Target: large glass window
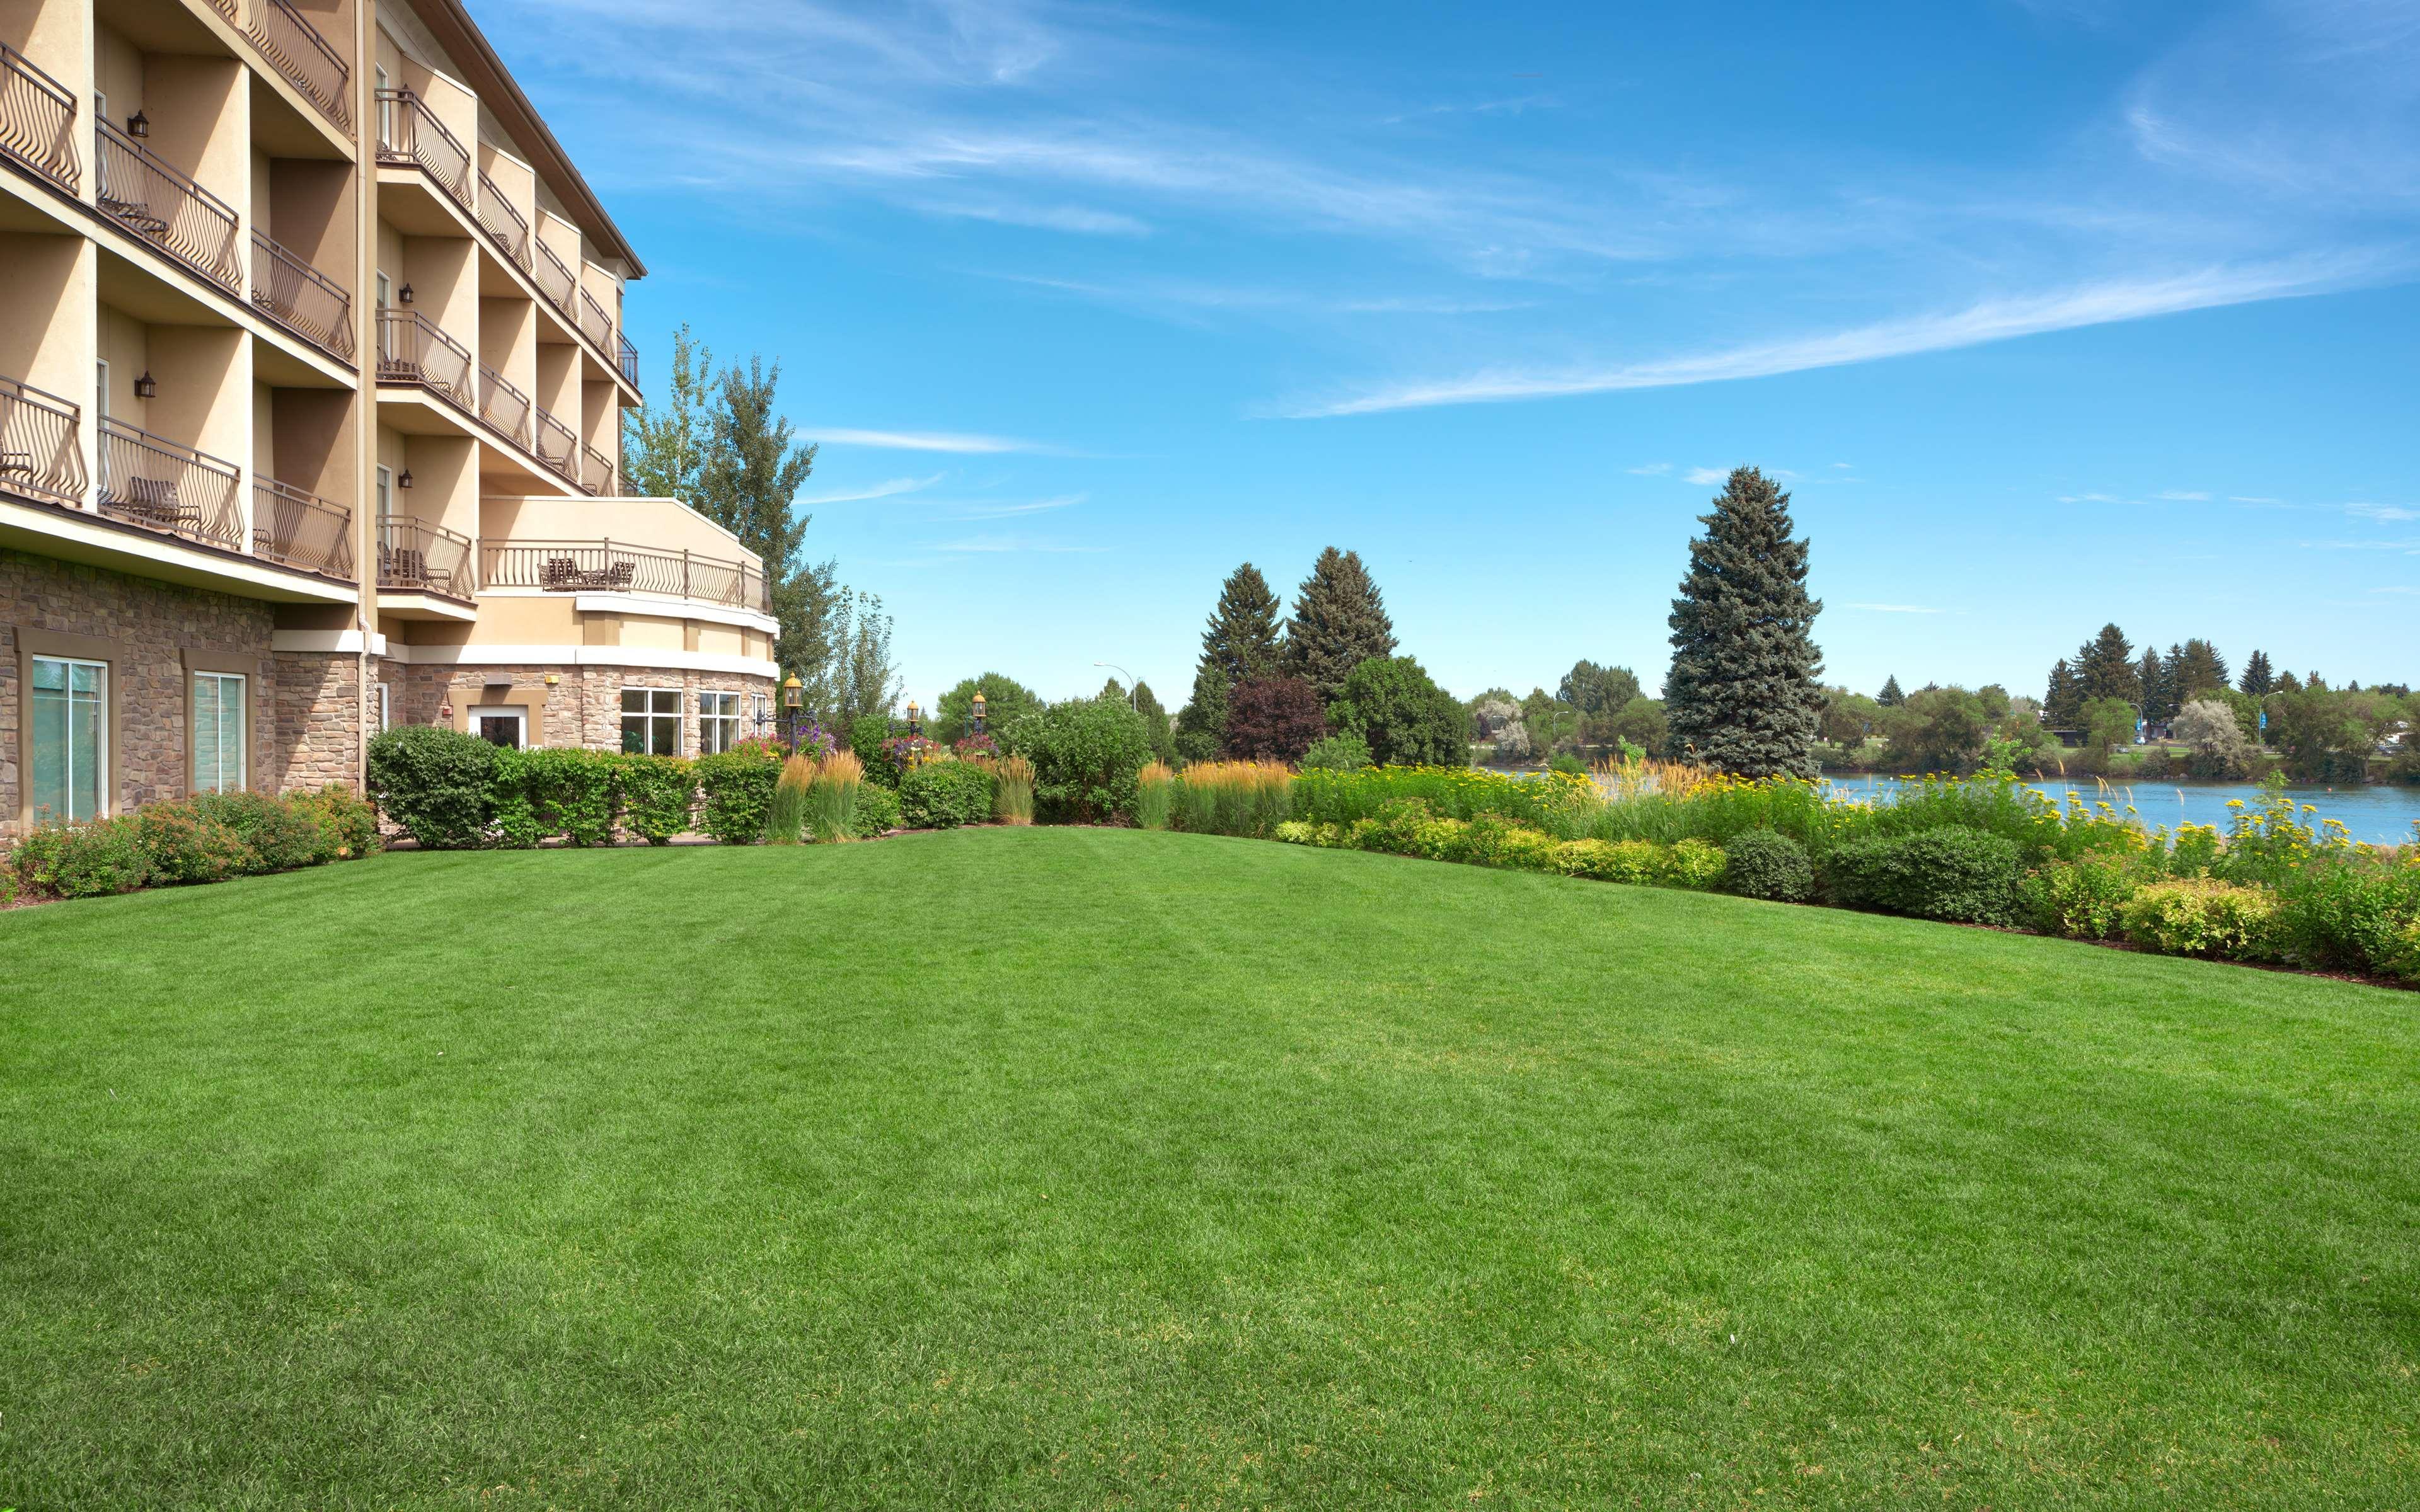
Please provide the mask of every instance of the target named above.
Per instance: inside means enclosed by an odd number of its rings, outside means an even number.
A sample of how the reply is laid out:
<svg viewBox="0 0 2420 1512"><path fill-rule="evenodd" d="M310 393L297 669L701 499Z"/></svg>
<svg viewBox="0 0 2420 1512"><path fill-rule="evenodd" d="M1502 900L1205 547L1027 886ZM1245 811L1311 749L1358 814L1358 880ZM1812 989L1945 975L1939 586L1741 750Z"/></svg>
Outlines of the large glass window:
<svg viewBox="0 0 2420 1512"><path fill-rule="evenodd" d="M709 691L700 693L700 753L706 754L731 750L741 738L741 695L737 692Z"/></svg>
<svg viewBox="0 0 2420 1512"><path fill-rule="evenodd" d="M244 742L246 681L242 675L206 671L193 673L193 785L195 792L240 791L245 786L246 771Z"/></svg>
<svg viewBox="0 0 2420 1512"><path fill-rule="evenodd" d="M36 822L87 821L102 815L107 755L107 665L101 662L37 656L32 658L31 805Z"/></svg>
<svg viewBox="0 0 2420 1512"><path fill-rule="evenodd" d="M682 694L680 689L625 688L622 694L622 748L625 752L676 756L681 754Z"/></svg>

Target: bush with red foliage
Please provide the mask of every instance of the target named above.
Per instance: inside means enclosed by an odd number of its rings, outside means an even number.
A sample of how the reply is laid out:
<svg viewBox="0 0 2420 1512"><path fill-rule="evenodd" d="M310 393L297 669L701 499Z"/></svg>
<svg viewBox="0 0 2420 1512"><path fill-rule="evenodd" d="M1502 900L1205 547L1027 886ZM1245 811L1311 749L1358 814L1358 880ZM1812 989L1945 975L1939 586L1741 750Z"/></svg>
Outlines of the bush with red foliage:
<svg viewBox="0 0 2420 1512"><path fill-rule="evenodd" d="M1294 676L1241 681L1232 688L1221 752L1226 759L1297 762L1311 744L1331 733L1319 695L1309 681Z"/></svg>

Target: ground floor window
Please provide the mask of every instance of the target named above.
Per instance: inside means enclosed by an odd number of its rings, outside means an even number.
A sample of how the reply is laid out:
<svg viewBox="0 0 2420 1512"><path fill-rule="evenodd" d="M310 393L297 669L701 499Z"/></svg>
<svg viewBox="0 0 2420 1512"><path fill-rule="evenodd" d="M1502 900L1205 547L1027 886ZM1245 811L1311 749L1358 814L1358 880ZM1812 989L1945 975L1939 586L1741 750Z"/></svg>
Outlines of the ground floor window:
<svg viewBox="0 0 2420 1512"><path fill-rule="evenodd" d="M676 756L681 755L682 693L680 689L648 688L625 688L622 693L621 742L624 752Z"/></svg>
<svg viewBox="0 0 2420 1512"><path fill-rule="evenodd" d="M108 740L107 702L108 664L79 659L33 656L29 754L31 769L31 807L37 821L89 821L103 813Z"/></svg>
<svg viewBox="0 0 2420 1512"><path fill-rule="evenodd" d="M769 737L772 732L772 705L769 694L760 691L751 694L751 715L753 733L760 738Z"/></svg>
<svg viewBox="0 0 2420 1512"><path fill-rule="evenodd" d="M733 749L741 737L741 695L737 692L709 691L700 693L700 753L710 754Z"/></svg>
<svg viewBox="0 0 2420 1512"><path fill-rule="evenodd" d="M209 671L193 672L193 789L196 792L240 791L245 787L246 768L244 745L246 680L242 675Z"/></svg>
<svg viewBox="0 0 2420 1512"><path fill-rule="evenodd" d="M472 732L489 743L506 748L521 749L527 744L524 710L519 709L473 708L469 711Z"/></svg>

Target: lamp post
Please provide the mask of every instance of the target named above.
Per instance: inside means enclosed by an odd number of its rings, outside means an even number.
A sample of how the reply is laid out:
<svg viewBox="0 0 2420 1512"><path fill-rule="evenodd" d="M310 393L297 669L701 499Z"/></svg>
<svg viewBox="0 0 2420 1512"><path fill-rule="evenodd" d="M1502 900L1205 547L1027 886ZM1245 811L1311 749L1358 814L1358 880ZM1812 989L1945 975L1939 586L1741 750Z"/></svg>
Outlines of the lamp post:
<svg viewBox="0 0 2420 1512"><path fill-rule="evenodd" d="M1137 707L1134 688L1135 681L1132 673L1118 664L1096 660L1093 665L1098 668L1107 668L1124 674L1125 678L1130 708Z"/></svg>
<svg viewBox="0 0 2420 1512"><path fill-rule="evenodd" d="M910 739L920 738L922 734L921 718L921 706L911 699L907 709L908 734Z"/></svg>
<svg viewBox="0 0 2420 1512"><path fill-rule="evenodd" d="M801 682L793 674L783 683L783 703L787 733L787 745L795 752L798 737L798 726L801 702Z"/></svg>
<svg viewBox="0 0 2420 1512"><path fill-rule="evenodd" d="M987 706L985 697L980 690L973 694L971 703L971 718L972 732L977 737L985 733Z"/></svg>

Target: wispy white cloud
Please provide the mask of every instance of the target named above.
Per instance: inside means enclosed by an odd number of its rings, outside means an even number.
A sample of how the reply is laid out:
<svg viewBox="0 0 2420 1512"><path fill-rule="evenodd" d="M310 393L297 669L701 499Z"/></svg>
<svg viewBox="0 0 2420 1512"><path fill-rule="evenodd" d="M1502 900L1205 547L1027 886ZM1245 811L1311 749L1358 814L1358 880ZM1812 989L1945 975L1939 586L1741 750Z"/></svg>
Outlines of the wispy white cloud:
<svg viewBox="0 0 2420 1512"><path fill-rule="evenodd" d="M1645 476L1662 476L1670 474L1674 470L1674 465L1668 462L1655 462L1633 467L1626 470L1630 474Z"/></svg>
<svg viewBox="0 0 2420 1512"><path fill-rule="evenodd" d="M2162 501L2207 501L2212 497L2208 491L2169 489L2159 492L2156 497Z"/></svg>
<svg viewBox="0 0 2420 1512"><path fill-rule="evenodd" d="M1915 614L1926 615L1945 612L1942 609L1934 607L1900 604L1864 602L1854 602L1840 606L1846 609L1884 613Z"/></svg>
<svg viewBox="0 0 2420 1512"><path fill-rule="evenodd" d="M1037 204L1010 201L976 201L928 198L916 207L929 214L1086 235L1139 238L1151 236L1154 227L1134 215L1073 205Z"/></svg>
<svg viewBox="0 0 2420 1512"><path fill-rule="evenodd" d="M1346 397L1280 408L1273 412L1287 418L1323 418L1445 405L1563 396L1753 378L1951 349L2040 333L2253 301L2322 293L2397 274L2409 267L2406 258L2378 251L2299 258L2247 267L2206 269L2152 279L2114 281L2034 295L1990 300L1945 314L1878 322L1843 331L1647 362L1593 368L1497 368L1456 378L1392 383Z"/></svg>
<svg viewBox="0 0 2420 1512"><path fill-rule="evenodd" d="M1008 518L1052 512L1083 503L1089 495L1078 492L1025 501L990 503L977 502L957 506L952 513L952 517L968 521Z"/></svg>
<svg viewBox="0 0 2420 1512"><path fill-rule="evenodd" d="M856 488L800 495L793 501L805 506L875 500L917 492L935 486L946 477L947 473L937 473L925 478L897 478Z"/></svg>
<svg viewBox="0 0 2420 1512"><path fill-rule="evenodd" d="M938 543L933 549L954 554L997 554L1025 552L1061 554L1092 554L1105 552L1108 548L1102 546L1071 544L1035 540L1032 538L1013 535L979 535Z"/></svg>
<svg viewBox="0 0 2420 1512"><path fill-rule="evenodd" d="M1727 482L1730 470L1727 468L1698 467L1690 469L1682 474L1683 481L1695 486L1714 486Z"/></svg>
<svg viewBox="0 0 2420 1512"><path fill-rule="evenodd" d="M2239 504L2261 506L2276 506L2283 505L2285 501L2275 497L2229 495L2228 501Z"/></svg>
<svg viewBox="0 0 2420 1512"><path fill-rule="evenodd" d="M966 455L1022 454L1055 455L1060 448L1015 438L962 433L890 431L839 427L801 427L822 444Z"/></svg>
<svg viewBox="0 0 2420 1512"><path fill-rule="evenodd" d="M2397 584L2372 588L2369 592L2376 594L2420 595L2420 585Z"/></svg>
<svg viewBox="0 0 2420 1512"><path fill-rule="evenodd" d="M2420 508L2410 506L2382 504L2364 501L2348 504L2345 511L2352 517L2384 522L2398 522L2420 520Z"/></svg>

